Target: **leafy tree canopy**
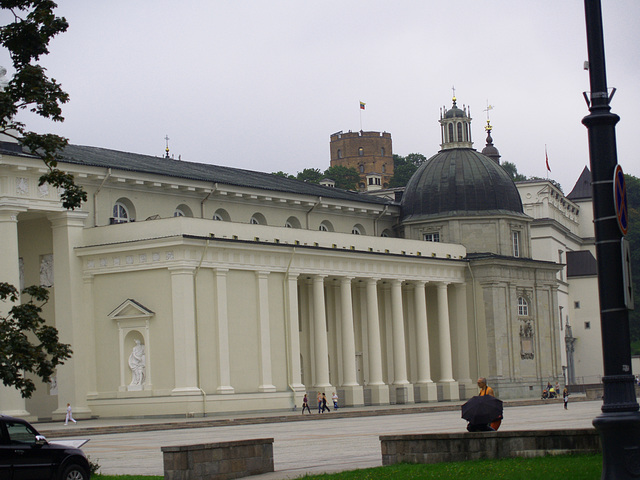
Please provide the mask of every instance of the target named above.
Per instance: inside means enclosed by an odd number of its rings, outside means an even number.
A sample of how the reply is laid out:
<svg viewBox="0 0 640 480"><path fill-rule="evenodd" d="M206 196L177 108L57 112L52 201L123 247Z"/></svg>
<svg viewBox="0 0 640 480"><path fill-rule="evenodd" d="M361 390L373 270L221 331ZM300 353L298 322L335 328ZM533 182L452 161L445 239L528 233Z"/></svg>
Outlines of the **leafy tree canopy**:
<svg viewBox="0 0 640 480"><path fill-rule="evenodd" d="M37 63L41 56L49 53L48 44L53 37L67 30L68 25L65 19L55 15L54 10L58 5L49 0L0 0L0 6L4 11L10 22L0 26L0 45L9 51L15 73L0 93L0 133L17 140L31 152L41 158L48 168L47 172L40 177L39 184L47 183L61 189L61 198L63 206L68 209L80 208L82 202L87 200L86 192L74 182L73 176L58 169L57 161L60 157L60 151L69 143L66 138L50 134L39 134L28 130L25 123L16 119L19 112L26 111L56 122L63 122L61 106L69 100L68 95L55 80L46 76L46 69Z"/></svg>
<svg viewBox="0 0 640 480"><path fill-rule="evenodd" d="M24 122L17 120L17 115L24 111L58 122L63 122L61 105L68 101L68 96L56 81L47 77L45 69L37 63L40 57L49 53L48 46L51 39L68 28L66 20L55 15L56 4L49 0L0 0L0 6L8 23L0 24L0 45L9 52L15 72L9 81L2 80L0 87L0 133L19 142L30 152L41 159L47 167L47 172L39 178L39 185L46 183L61 189L61 202L66 209L78 209L87 198L86 192L74 182L73 176L58 169L57 164L61 151L68 143L67 139L53 134L40 134L28 130ZM0 378L5 386L12 386L18 389L24 398L30 398L35 388L35 383L25 375L34 374L44 382L49 382L57 367L72 355L71 346L59 342L57 330L40 317L42 307L48 300L47 289L35 286L24 288L22 298L31 297L27 303L18 304L21 298L17 289L6 282L0 282L0 304L11 303L7 314L0 313Z"/></svg>
<svg viewBox="0 0 640 480"><path fill-rule="evenodd" d="M307 168L297 174L296 179L310 183L314 183L317 184L321 181L324 176L320 170L316 168Z"/></svg>
<svg viewBox="0 0 640 480"><path fill-rule="evenodd" d="M324 171L324 175L329 178L335 181L335 187L346 190L357 190L360 179L360 175L356 169L352 167L338 166L333 166Z"/></svg>
<svg viewBox="0 0 640 480"><path fill-rule="evenodd" d="M419 167L421 165L426 161L426 157L424 155L417 153L411 153L404 157L395 154L393 155L394 163L394 175L389 183L389 187L393 188L396 187L402 187L406 186L411 177Z"/></svg>

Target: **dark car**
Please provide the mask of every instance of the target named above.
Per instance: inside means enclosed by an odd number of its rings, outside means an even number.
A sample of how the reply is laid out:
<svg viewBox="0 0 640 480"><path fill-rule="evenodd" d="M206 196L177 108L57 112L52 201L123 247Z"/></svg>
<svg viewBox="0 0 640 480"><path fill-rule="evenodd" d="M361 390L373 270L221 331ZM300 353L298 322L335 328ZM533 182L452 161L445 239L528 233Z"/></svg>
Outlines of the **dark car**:
<svg viewBox="0 0 640 480"><path fill-rule="evenodd" d="M0 415L0 479L5 480L90 480L90 471L89 462L81 449L60 444L48 443L44 436L40 435L37 430L26 421L21 419Z"/></svg>

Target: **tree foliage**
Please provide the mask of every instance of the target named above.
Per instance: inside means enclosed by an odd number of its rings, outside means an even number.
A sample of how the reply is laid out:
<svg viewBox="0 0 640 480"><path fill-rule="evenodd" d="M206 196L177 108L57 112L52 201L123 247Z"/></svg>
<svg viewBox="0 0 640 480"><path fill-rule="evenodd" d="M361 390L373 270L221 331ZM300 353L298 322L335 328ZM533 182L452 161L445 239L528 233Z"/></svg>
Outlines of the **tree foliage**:
<svg viewBox="0 0 640 480"><path fill-rule="evenodd" d="M394 165L394 175L389 183L389 188L402 187L406 186L409 180L421 165L426 161L426 157L424 155L417 153L411 153L404 157L395 154L393 155Z"/></svg>
<svg viewBox="0 0 640 480"><path fill-rule="evenodd" d="M33 381L25 376L28 372L34 374L41 378L43 382L49 382L55 372L55 368L71 357L72 351L69 345L60 343L57 330L53 327L45 324L45 320L41 317L42 307L48 301L48 292L46 288L35 286L25 288L22 293L31 297L27 303L15 304L19 298L18 292L16 288L6 283L0 283L0 300L4 302L8 300L14 303L7 316L0 316L0 377L4 385L16 387L24 398L30 398L36 387ZM38 340L32 344L33 337Z"/></svg>
<svg viewBox="0 0 640 480"><path fill-rule="evenodd" d="M79 208L88 197L81 186L75 184L73 176L56 168L60 153L68 143L68 139L52 134L41 134L28 130L25 123L16 119L21 112L29 113L57 122L63 121L61 105L68 101L68 95L54 79L47 76L46 69L37 63L41 56L49 53L48 44L53 37L67 30L68 26L66 20L55 15L56 4L49 0L0 0L0 8L10 21L0 26L0 45L8 51L15 71L11 79L0 86L0 133L13 138L47 166L47 172L40 177L39 184L47 183L60 189L62 205L68 209ZM0 378L5 386L12 386L18 389L24 398L30 398L35 388L35 383L25 375L34 374L46 383L51 380L57 366L63 364L72 354L71 346L59 342L57 329L45 324L45 320L41 317L42 307L48 300L48 292L44 287L33 286L25 288L22 294L31 298L28 302L17 304L21 297L15 286L0 281L0 301L4 304L8 302L13 304L6 315L0 315Z"/></svg>
<svg viewBox="0 0 640 480"><path fill-rule="evenodd" d="M0 6L12 21L0 27L0 45L7 49L10 55L15 73L0 93L0 132L18 141L33 154L42 159L49 170L39 178L39 185L46 183L61 189L61 200L64 208L71 209L79 208L82 202L87 200L86 192L79 185L75 184L73 176L58 169L57 165L62 149L69 143L66 138L50 134L40 134L28 130L24 122L17 120L18 113L26 111L56 122L63 122L62 105L68 101L68 95L54 79L47 76L46 69L37 63L41 56L49 53L48 44L53 37L67 30L68 24L65 19L55 15L54 10L58 5L49 0L0 0Z"/></svg>
<svg viewBox="0 0 640 480"><path fill-rule="evenodd" d="M625 181L627 196L627 203L629 223L628 230L626 237L629 243L631 255L631 264L632 276L634 280L633 285L634 302L637 304L634 310L629 310L629 318L632 348L632 354L640 354L640 250L640 179L631 175L625 174Z"/></svg>
<svg viewBox="0 0 640 480"><path fill-rule="evenodd" d="M356 169L352 167L338 166L329 167L324 173L325 176L335 181L335 187L346 190L357 190L360 179L360 175Z"/></svg>

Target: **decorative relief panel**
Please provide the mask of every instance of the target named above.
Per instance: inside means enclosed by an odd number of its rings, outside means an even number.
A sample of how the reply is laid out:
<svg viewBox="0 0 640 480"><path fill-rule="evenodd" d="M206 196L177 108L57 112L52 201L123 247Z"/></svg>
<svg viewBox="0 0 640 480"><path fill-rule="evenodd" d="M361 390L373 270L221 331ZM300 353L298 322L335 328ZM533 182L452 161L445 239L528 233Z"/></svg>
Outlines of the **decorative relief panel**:
<svg viewBox="0 0 640 480"><path fill-rule="evenodd" d="M49 185L46 183L43 184L38 186L38 194L41 198L49 196Z"/></svg>
<svg viewBox="0 0 640 480"><path fill-rule="evenodd" d="M28 195L29 193L29 183L27 178L19 177L20 178L16 178L16 193L19 195Z"/></svg>
<svg viewBox="0 0 640 480"><path fill-rule="evenodd" d="M40 255L40 286L47 287L52 287L54 283L53 257L53 254Z"/></svg>
<svg viewBox="0 0 640 480"><path fill-rule="evenodd" d="M534 359L534 337L533 328L530 321L524 321L520 328L521 357L524 361L526 359L530 360Z"/></svg>

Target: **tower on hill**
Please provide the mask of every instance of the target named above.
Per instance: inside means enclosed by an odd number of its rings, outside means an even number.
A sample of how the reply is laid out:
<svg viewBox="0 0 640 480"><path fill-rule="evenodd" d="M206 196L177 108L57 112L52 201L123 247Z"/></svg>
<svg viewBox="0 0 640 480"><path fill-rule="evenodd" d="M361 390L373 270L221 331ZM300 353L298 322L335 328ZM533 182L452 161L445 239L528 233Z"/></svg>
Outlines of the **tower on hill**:
<svg viewBox="0 0 640 480"><path fill-rule="evenodd" d="M391 134L386 132L359 131L346 133L340 132L332 134L330 138L330 165L356 168L360 175L359 190L364 192L388 187L389 182L393 176L394 170Z"/></svg>

